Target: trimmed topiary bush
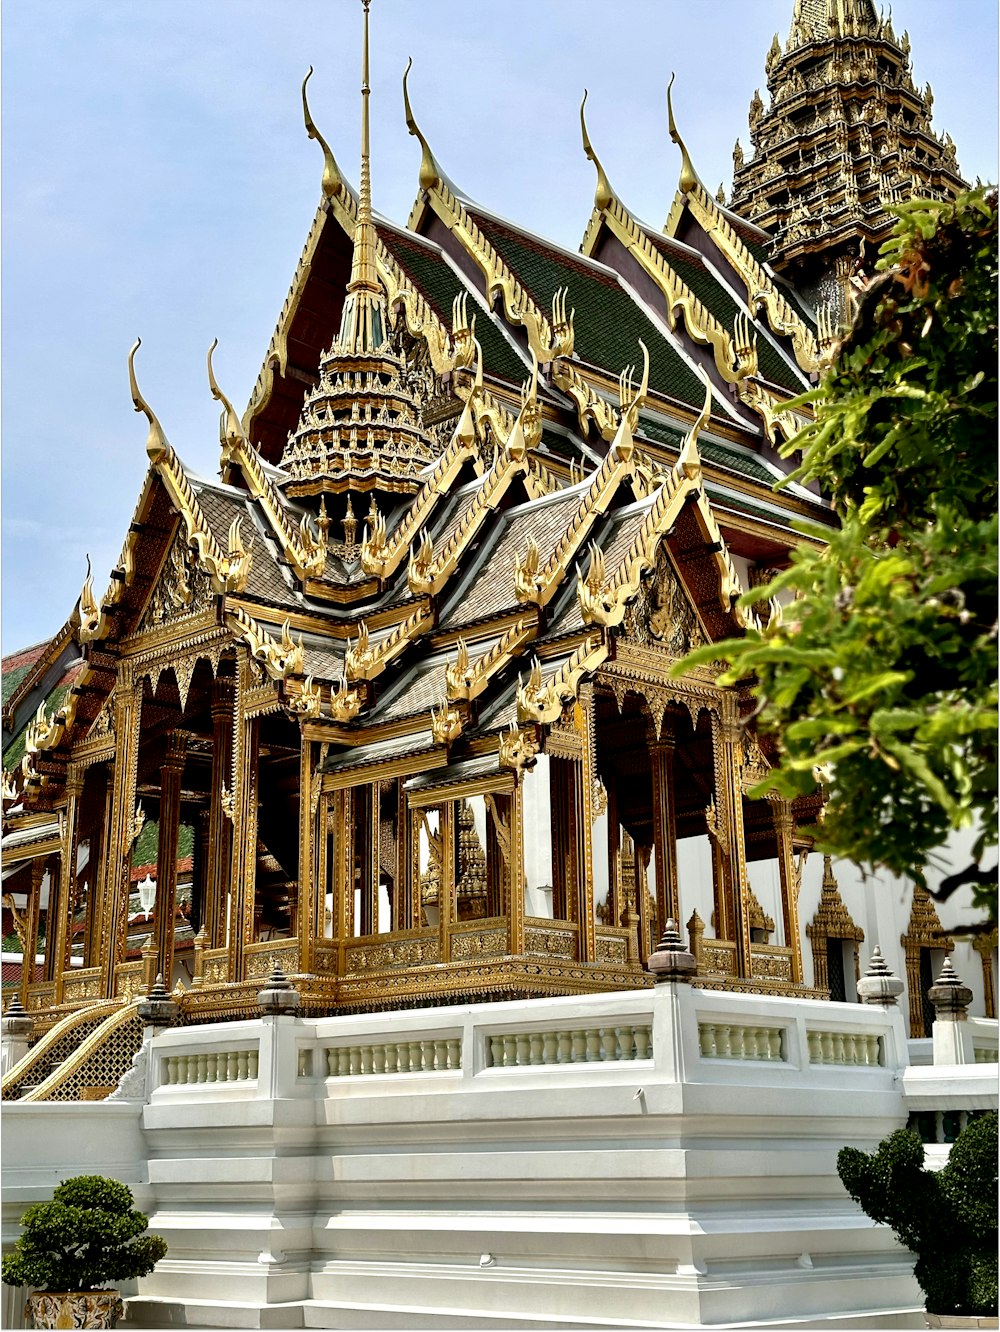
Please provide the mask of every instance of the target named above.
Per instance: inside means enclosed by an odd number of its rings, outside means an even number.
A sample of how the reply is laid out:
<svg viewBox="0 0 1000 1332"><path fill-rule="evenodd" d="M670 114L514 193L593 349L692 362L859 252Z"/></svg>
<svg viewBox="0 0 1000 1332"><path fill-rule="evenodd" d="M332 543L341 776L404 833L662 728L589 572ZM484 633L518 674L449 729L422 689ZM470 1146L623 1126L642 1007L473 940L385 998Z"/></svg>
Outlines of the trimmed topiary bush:
<svg viewBox="0 0 1000 1332"><path fill-rule="evenodd" d="M997 1313L997 1150L998 1116L994 1111L973 1120L953 1143L947 1164L937 1173L924 1168L924 1146L915 1133L901 1128L887 1137L872 1155L847 1146L838 1153L838 1174L851 1196L874 1221L889 1225L901 1243L917 1256L913 1272L924 1294L927 1312L942 1315L989 1315Z"/></svg>
<svg viewBox="0 0 1000 1332"><path fill-rule="evenodd" d="M54 1191L52 1201L33 1205L23 1214L21 1235L12 1252L2 1260L2 1281L12 1286L30 1285L45 1291L91 1291L112 1283L147 1275L167 1251L166 1242L158 1235L146 1234L148 1217L133 1208L133 1195L128 1187L114 1179L93 1175L83 1175L64 1181Z"/></svg>

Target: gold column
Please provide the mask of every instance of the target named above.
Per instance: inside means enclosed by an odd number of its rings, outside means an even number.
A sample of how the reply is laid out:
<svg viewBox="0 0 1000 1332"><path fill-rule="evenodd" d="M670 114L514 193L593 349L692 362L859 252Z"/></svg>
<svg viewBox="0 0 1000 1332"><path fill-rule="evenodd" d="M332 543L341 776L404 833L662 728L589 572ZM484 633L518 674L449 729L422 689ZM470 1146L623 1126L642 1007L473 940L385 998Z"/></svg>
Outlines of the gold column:
<svg viewBox="0 0 1000 1332"><path fill-rule="evenodd" d="M206 873L201 908L201 922L206 934L209 949L224 945L225 905L230 883L232 864L230 837L231 825L223 809L221 796L231 778L234 696L234 681L224 677L214 680L211 707L213 742Z"/></svg>
<svg viewBox="0 0 1000 1332"><path fill-rule="evenodd" d="M664 718L660 739L650 746L653 782L654 841L657 910L656 935L657 939L663 934L667 919L672 919L680 926L680 912L676 841L676 805L674 783L674 766L676 742L669 719Z"/></svg>
<svg viewBox="0 0 1000 1332"><path fill-rule="evenodd" d="M59 888L56 900L58 904L58 926L55 945L56 958L55 977L55 1004L63 1002L65 971L70 967L70 953L76 893L76 870L79 836L79 809L83 786L83 774L74 765L70 765L67 775L66 786L67 800L60 863Z"/></svg>
<svg viewBox="0 0 1000 1332"><path fill-rule="evenodd" d="M989 934L982 934L975 937L971 946L980 955L983 975L984 1007L985 1016L992 1019L996 1018L996 1000L992 953L997 948L998 932L995 927Z"/></svg>
<svg viewBox="0 0 1000 1332"><path fill-rule="evenodd" d="M581 785L582 856L579 919L578 925L579 957L583 963L596 960L596 936L593 849L594 802L597 783L594 688L591 682L584 682L579 688L579 701L584 729L580 771Z"/></svg>
<svg viewBox="0 0 1000 1332"><path fill-rule="evenodd" d="M634 869L635 877L636 906L638 918L638 960L644 966L650 950L650 932L648 874L647 873L650 855L650 848L641 846L633 842Z"/></svg>
<svg viewBox="0 0 1000 1332"><path fill-rule="evenodd" d="M253 941L258 809L259 718L245 716L244 697L251 684L248 661L241 661L234 719L234 775L231 880L229 939L229 977L234 982L245 978L245 949Z"/></svg>
<svg viewBox="0 0 1000 1332"><path fill-rule="evenodd" d="M333 823L334 843L333 866L333 928L337 949L337 975L343 975L345 971L345 953L353 912L351 908L353 901L353 841L351 819L351 792L347 789L340 789L333 793Z"/></svg>
<svg viewBox="0 0 1000 1332"><path fill-rule="evenodd" d="M114 719L116 742L111 813L104 850L104 861L99 904L99 939L101 958L101 993L108 998L114 995L116 965L124 956L128 918L129 874L135 812L138 760L142 705L143 678L133 682L130 671L122 664L115 694Z"/></svg>
<svg viewBox="0 0 1000 1332"><path fill-rule="evenodd" d="M446 963L451 961L451 934L456 915L456 905L455 896L456 884L455 801L448 801L439 806L439 828L441 840L441 867L438 897L439 913L439 962Z"/></svg>
<svg viewBox="0 0 1000 1332"><path fill-rule="evenodd" d="M168 738L167 749L161 771L161 787L158 830L157 877L154 913L154 928L157 958L157 971L162 974L168 991L172 986L172 978L175 932L177 864L181 809L181 787L186 754L187 733L176 729Z"/></svg>
<svg viewBox="0 0 1000 1332"><path fill-rule="evenodd" d="M39 929L41 884L44 873L45 863L43 858L36 857L31 863L29 896L27 901L25 915L25 937L22 954L21 999L22 1006L27 1007L28 986L34 981L35 960L37 953L37 942Z"/></svg>
<svg viewBox="0 0 1000 1332"><path fill-rule="evenodd" d="M396 779L397 808L397 830L394 884L394 904L393 925L396 930L410 929L419 926L419 916L414 919L412 890L410 882L410 848L412 835L403 779Z"/></svg>
<svg viewBox="0 0 1000 1332"><path fill-rule="evenodd" d="M752 977L751 946L749 920L744 891L747 878L742 800L742 783L739 750L740 733L737 700L733 693L724 693L722 700L721 712L714 738L718 741L716 756L716 773L722 789L717 789L716 798L719 808L725 810L726 838L723 844L724 856L724 884L727 898L732 907L736 950L737 975L746 978Z"/></svg>
<svg viewBox="0 0 1000 1332"><path fill-rule="evenodd" d="M316 839L316 808L313 798L313 782L320 779L312 773L312 743L300 733L299 824L298 876L298 910L297 917L299 948L299 969L304 973L314 973L315 944L323 922L323 888L317 877L314 850Z"/></svg>
<svg viewBox="0 0 1000 1332"><path fill-rule="evenodd" d="M620 926L621 914L624 906L621 890L620 848L621 832L618 810L617 782L613 781L608 788L608 807L607 812L608 824L609 884L608 904L609 908L608 923L614 927Z"/></svg>
<svg viewBox="0 0 1000 1332"><path fill-rule="evenodd" d="M791 947L791 976L793 984L802 984L802 957L797 906L799 883L794 862L793 840L794 822L791 805L787 800L780 800L771 805L777 840L784 930L786 946Z"/></svg>
<svg viewBox="0 0 1000 1332"><path fill-rule="evenodd" d="M510 852L509 875L509 884L507 896L507 953L513 956L523 956L525 944L524 909L525 890L524 847L524 811L523 772L515 771L514 784L509 803Z"/></svg>

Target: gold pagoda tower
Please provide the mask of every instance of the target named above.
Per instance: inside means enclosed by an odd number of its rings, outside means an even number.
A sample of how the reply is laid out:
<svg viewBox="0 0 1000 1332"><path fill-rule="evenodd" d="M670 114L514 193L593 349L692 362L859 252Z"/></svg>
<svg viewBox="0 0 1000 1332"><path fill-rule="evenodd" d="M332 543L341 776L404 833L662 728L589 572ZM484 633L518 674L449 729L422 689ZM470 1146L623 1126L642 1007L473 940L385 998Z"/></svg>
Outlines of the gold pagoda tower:
<svg viewBox="0 0 1000 1332"><path fill-rule="evenodd" d="M871 262L892 227L892 205L912 197L948 200L964 188L951 136L938 136L931 127L933 95L930 83L921 89L914 82L908 33L896 38L891 16L879 17L873 0L795 0L789 36L783 45L776 33L766 57L766 99L756 90L749 107L749 151L736 140L731 209L767 231L773 239L772 265L817 307L831 304L844 315L852 276Z"/></svg>

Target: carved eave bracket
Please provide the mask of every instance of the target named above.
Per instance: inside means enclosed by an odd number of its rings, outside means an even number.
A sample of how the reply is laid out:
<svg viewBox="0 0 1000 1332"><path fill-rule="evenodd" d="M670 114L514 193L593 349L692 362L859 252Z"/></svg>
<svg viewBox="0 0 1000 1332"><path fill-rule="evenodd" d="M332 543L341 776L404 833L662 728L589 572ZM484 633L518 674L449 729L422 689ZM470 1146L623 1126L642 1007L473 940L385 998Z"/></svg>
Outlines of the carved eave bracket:
<svg viewBox="0 0 1000 1332"><path fill-rule="evenodd" d="M460 700L471 702L485 691L491 679L514 659L522 647L536 636L538 629L537 616L519 618L497 641L488 651L472 660L467 645L460 637L456 650L455 660L447 665L445 672L446 682L446 695L449 702Z"/></svg>
<svg viewBox="0 0 1000 1332"><path fill-rule="evenodd" d="M358 636L346 652L344 665L346 681L372 680L384 671L388 664L403 652L409 644L421 636L434 623L435 613L428 603L419 607L379 640L373 641L364 620L359 623Z"/></svg>
<svg viewBox="0 0 1000 1332"><path fill-rule="evenodd" d="M282 625L280 639L273 636L255 619L240 607L235 607L224 610L225 622L236 638L246 643L249 649L251 658L258 663L272 680L281 683L293 676L303 674L304 648L301 636L297 643L292 638L288 618Z"/></svg>
<svg viewBox="0 0 1000 1332"><path fill-rule="evenodd" d="M535 656L527 681L520 681L517 691L517 716L519 722L551 723L559 718L566 703L576 699L580 685L586 676L604 661L608 654L608 645L602 632L587 637L551 676L544 676L541 663Z"/></svg>

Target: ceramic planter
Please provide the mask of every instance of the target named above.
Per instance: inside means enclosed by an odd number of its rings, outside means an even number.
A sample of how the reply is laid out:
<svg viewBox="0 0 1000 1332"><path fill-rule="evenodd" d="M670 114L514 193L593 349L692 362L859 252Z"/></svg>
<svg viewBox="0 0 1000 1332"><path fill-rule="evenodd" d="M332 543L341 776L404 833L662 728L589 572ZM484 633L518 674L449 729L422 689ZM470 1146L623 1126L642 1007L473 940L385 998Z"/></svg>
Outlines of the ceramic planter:
<svg viewBox="0 0 1000 1332"><path fill-rule="evenodd" d="M39 1329L114 1329L124 1309L120 1294L117 1290L96 1290L71 1292L38 1291L29 1296L25 1304L25 1316L29 1326Z"/></svg>

